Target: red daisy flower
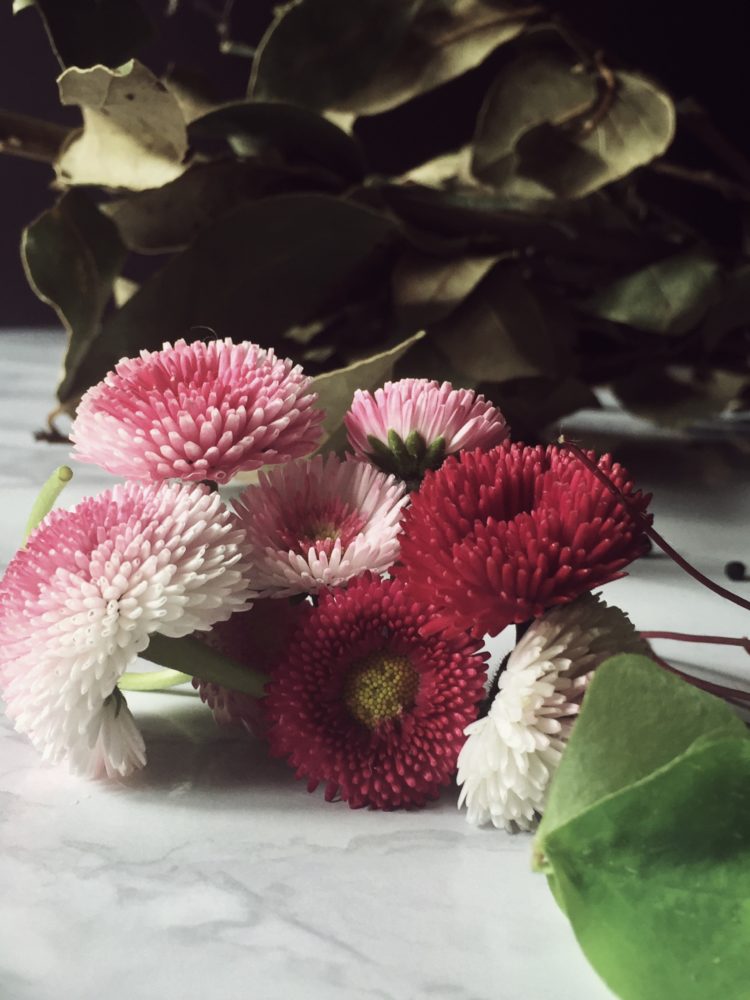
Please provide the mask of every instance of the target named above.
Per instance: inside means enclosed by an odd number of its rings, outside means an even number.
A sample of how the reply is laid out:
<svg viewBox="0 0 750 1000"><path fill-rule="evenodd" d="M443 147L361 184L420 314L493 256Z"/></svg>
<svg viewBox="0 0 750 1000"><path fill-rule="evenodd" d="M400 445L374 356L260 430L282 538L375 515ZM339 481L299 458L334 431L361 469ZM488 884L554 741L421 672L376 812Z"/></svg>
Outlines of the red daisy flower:
<svg viewBox="0 0 750 1000"><path fill-rule="evenodd" d="M566 603L587 591L624 575L620 570L646 551L646 537L628 508L572 454L563 448L503 444L487 453L479 450L449 458L438 472L428 473L402 519L401 563L393 572L408 583L415 599L432 601L441 609L425 629L470 629L474 635L498 634L505 626L538 617L550 606ZM606 454L597 464L638 511L644 512L651 497L634 491L626 471Z"/></svg>
<svg viewBox="0 0 750 1000"><path fill-rule="evenodd" d="M325 798L330 801L338 794L353 808L365 806L384 809L421 806L438 795L454 773L466 726L476 718L476 706L484 694L485 656L478 653L479 643L464 634L448 638L437 633L426 639L420 629L431 616L432 607L414 600L401 581L384 580L365 574L346 587L324 593L317 608L312 608L274 669L264 704L272 753L288 759L312 792L322 780L326 785Z"/></svg>

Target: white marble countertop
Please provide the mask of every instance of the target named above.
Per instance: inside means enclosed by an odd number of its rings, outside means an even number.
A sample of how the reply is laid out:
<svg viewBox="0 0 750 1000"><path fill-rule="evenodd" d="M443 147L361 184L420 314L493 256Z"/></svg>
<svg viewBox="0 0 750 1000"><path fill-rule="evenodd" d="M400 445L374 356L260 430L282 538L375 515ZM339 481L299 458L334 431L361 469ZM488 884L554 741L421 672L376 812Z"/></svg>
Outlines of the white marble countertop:
<svg viewBox="0 0 750 1000"><path fill-rule="evenodd" d="M0 992L3 1000L146 1000L251 997L255 1000L419 1000L605 1000L610 994L587 965L543 878L529 871L531 837L471 828L456 810L454 791L420 813L357 812L308 793L283 763L268 760L262 747L240 731L218 729L191 690L127 697L148 745L149 765L129 783L89 783L41 764L34 749L2 719L0 727ZM663 436L641 437L645 426L631 422L627 453L641 485L655 490L657 525L681 551L718 580L728 558L750 559L747 461L717 442L667 451ZM68 459L66 449L31 440L49 408L62 347L60 335L0 332L0 563L6 564L19 540L36 489L55 466ZM641 560L630 578L606 587L607 598L623 606L641 629L674 629L747 634L747 615L697 587L665 558ZM720 674L750 678L750 662L737 649L665 646L662 651L679 654L683 662L708 663ZM64 499L69 505L112 481L91 467L79 467ZM608 417L577 419L576 428L609 428Z"/></svg>

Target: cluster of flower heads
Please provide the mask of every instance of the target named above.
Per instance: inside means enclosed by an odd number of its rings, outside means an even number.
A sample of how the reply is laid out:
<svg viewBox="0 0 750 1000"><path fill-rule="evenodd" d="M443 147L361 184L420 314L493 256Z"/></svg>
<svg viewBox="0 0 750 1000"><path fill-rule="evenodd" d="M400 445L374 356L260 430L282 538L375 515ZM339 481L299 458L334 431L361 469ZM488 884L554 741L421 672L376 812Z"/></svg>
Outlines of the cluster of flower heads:
<svg viewBox="0 0 750 1000"><path fill-rule="evenodd" d="M157 634L170 640L198 633L204 645L186 647L184 669L219 721L242 723L266 740L272 753L287 759L311 790L323 783L327 798L382 809L423 806L457 775L470 822L527 829L544 807L545 794L593 671L610 654L642 647L623 612L603 604L588 592L616 577L644 551L647 498L634 490L626 472L606 456L596 460L598 475L565 448L513 445L500 410L474 392L415 378L387 384L373 393L358 389L345 419L351 455L311 455L321 445L323 417L311 381L298 367L253 344L227 341L175 343L123 362L83 397L72 430L74 457L125 477L126 482L67 511L50 512L10 564L0 587L0 689L13 722L52 762L66 759L78 773L126 776L145 763L145 747L117 682ZM488 667L481 640L513 623L529 626L487 695ZM228 508L216 489L238 473L262 469ZM202 676L199 649L228 659L229 674ZM244 667L267 675L263 698L237 683Z"/></svg>

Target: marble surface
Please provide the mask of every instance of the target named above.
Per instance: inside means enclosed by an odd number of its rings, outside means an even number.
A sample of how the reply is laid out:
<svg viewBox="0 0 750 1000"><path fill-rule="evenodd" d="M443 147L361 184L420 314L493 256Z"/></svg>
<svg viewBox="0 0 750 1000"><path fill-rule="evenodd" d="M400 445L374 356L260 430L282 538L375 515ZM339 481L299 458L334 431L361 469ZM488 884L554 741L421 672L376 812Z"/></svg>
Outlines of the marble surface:
<svg viewBox="0 0 750 1000"><path fill-rule="evenodd" d="M307 794L283 763L268 761L262 747L240 732L218 729L191 691L180 689L168 694L127 695L148 745L147 770L128 783L89 783L40 764L36 753L4 720L0 721L0 996L5 1000L152 1000L250 996L257 1000L417 1000L605 1000L610 994L586 964L542 877L529 872L531 838L471 828L455 809L455 791L421 813L358 812ZM621 448L644 486L655 490L657 524L685 554L718 579L725 560L750 557L747 459L716 440L681 447L631 421ZM0 563L6 563L17 544L38 484L67 456L64 448L33 442L32 431L43 424L62 347L60 335L0 332ZM606 588L643 629L682 629L740 634L748 631L744 613L698 588L663 557L640 561L631 577ZM734 649L679 647L683 662L708 663L720 675L750 678L748 659ZM69 504L110 482L106 474L80 466L64 500ZM597 431L622 436L621 424L601 415L582 415L569 428L589 442Z"/></svg>

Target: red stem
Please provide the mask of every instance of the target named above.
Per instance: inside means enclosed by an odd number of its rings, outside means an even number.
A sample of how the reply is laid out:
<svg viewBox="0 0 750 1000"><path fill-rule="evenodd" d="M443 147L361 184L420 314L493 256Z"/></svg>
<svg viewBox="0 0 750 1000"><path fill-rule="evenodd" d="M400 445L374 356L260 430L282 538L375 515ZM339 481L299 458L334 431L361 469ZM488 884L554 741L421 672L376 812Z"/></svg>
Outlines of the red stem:
<svg viewBox="0 0 750 1000"><path fill-rule="evenodd" d="M735 646L742 648L750 655L750 639L743 637L734 637L707 635L701 635L667 631L641 631L641 636L645 639L661 639L699 643Z"/></svg>
<svg viewBox="0 0 750 1000"><path fill-rule="evenodd" d="M697 688L724 699L737 707L747 710L750 706L750 692L725 687L697 677L682 671L667 662L652 651L650 655L661 666L669 672L681 678Z"/></svg>
<svg viewBox="0 0 750 1000"><path fill-rule="evenodd" d="M611 480L585 453L582 449L560 437L559 442L570 450L603 485L627 507L632 517L638 522L645 534L653 540L678 566L704 586L718 595L750 612L750 602L721 586L707 577L683 557L652 527L647 516L633 506L631 498L625 495Z"/></svg>

